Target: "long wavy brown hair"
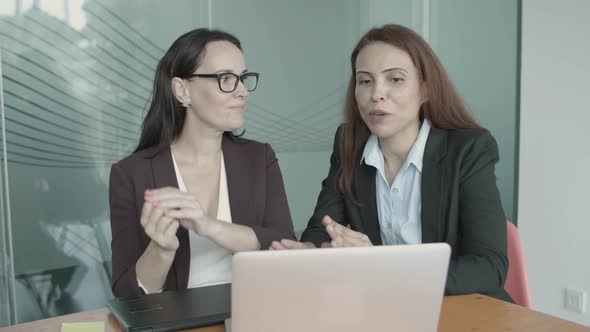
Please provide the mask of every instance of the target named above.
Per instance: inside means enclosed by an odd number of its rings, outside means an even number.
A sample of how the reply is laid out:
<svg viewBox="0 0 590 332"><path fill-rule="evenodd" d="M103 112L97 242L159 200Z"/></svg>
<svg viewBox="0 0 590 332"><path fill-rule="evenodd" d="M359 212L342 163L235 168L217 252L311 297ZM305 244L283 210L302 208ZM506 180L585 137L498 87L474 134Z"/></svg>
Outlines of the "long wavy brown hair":
<svg viewBox="0 0 590 332"><path fill-rule="evenodd" d="M351 55L351 65L352 69L345 102L345 114L346 120L341 129L339 145L340 161L338 188L343 194L358 206L365 206L352 194L352 183L353 171L358 162L370 134L368 127L361 118L355 96L356 78L356 62L359 52L368 45L375 42L382 42L393 46L407 53L410 57L420 76L422 83L421 87L426 93L427 101L422 104L419 111L420 122L427 118L433 128L446 129L481 128L468 112L442 64L426 41L412 30L401 25L389 24L378 28L374 28L367 32L358 42Z"/></svg>

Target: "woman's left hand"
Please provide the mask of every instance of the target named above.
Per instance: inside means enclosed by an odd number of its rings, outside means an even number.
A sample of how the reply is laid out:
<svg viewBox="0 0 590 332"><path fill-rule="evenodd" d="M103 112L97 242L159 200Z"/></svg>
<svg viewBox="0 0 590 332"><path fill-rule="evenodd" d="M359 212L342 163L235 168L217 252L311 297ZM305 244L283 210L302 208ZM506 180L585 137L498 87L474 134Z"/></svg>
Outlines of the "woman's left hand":
<svg viewBox="0 0 590 332"><path fill-rule="evenodd" d="M200 236L209 237L212 233L216 224L216 220L207 216L196 198L189 193L183 192L177 188L169 187L165 187L152 190L151 201L158 201L158 206L164 210L165 215L179 221L180 225L187 229L191 230Z"/></svg>
<svg viewBox="0 0 590 332"><path fill-rule="evenodd" d="M322 220L326 230L332 240L330 243L330 247L336 248L349 247L361 247L372 246L371 242L367 235L350 229L338 223L332 219L328 216L325 216Z"/></svg>

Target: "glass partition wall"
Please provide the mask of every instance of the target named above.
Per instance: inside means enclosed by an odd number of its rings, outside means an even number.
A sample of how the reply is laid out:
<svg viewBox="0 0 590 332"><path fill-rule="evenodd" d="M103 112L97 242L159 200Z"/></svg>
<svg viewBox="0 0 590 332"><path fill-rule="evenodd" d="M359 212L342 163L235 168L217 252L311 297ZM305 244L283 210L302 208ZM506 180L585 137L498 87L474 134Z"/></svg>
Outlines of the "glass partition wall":
<svg viewBox="0 0 590 332"><path fill-rule="evenodd" d="M276 151L283 174L296 231L302 232L313 210L321 181L327 174L334 133L343 116L343 101L350 70L349 57L356 40L371 26L394 22L412 27L428 39L440 56L475 115L498 138L502 159L498 168L499 185L507 215L513 219L516 120L517 3L513 1L361 0L197 0L160 1L156 0L2 0L0 4L0 36L2 112L2 137L0 257L0 326L102 307L112 294L110 290L110 232L108 202L108 178L111 164L129 154L137 144L142 120L150 97L154 72L157 62L172 41L185 32L198 27L219 27L241 38L249 70L261 72L260 86L252 95L246 113L246 137L270 143Z"/></svg>

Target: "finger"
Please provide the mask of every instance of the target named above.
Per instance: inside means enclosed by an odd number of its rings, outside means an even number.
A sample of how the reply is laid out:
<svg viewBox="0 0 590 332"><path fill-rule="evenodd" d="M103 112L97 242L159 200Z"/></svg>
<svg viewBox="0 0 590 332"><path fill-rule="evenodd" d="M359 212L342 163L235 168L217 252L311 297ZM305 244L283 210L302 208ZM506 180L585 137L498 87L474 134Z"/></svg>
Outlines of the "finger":
<svg viewBox="0 0 590 332"><path fill-rule="evenodd" d="M334 237L332 242L334 246L341 247L360 247L371 246L372 244L368 237L364 233L354 232L358 234L354 234L350 232L346 232L346 233L338 235Z"/></svg>
<svg viewBox="0 0 590 332"><path fill-rule="evenodd" d="M192 230L192 225L190 221L186 219L177 219L179 222L180 226L188 230Z"/></svg>
<svg viewBox="0 0 590 332"><path fill-rule="evenodd" d="M147 221L144 227L145 231L150 237L154 234L155 234L157 222L163 214L163 210L155 206L151 209L150 213L147 218Z"/></svg>
<svg viewBox="0 0 590 332"><path fill-rule="evenodd" d="M368 240L367 236L363 233L355 231L338 223L334 221L328 216L327 216L322 220L325 225L326 230L332 238L338 235L342 236L346 239L350 238L354 238L362 242Z"/></svg>
<svg viewBox="0 0 590 332"><path fill-rule="evenodd" d="M345 247L342 238L338 237L334 239L330 242L331 247L336 248L343 248Z"/></svg>
<svg viewBox="0 0 590 332"><path fill-rule="evenodd" d="M337 222L330 217L328 216L324 216L323 220L322 218L322 222L326 227L331 224L338 233L343 233L349 231L356 232L345 226Z"/></svg>
<svg viewBox="0 0 590 332"><path fill-rule="evenodd" d="M332 248L332 246L330 242L324 242L321 244L321 248Z"/></svg>
<svg viewBox="0 0 590 332"><path fill-rule="evenodd" d="M341 233L343 236L358 239L356 240L363 241L367 239L367 238L366 234L356 231L353 230L346 227L343 227L343 229Z"/></svg>
<svg viewBox="0 0 590 332"><path fill-rule="evenodd" d="M326 231L332 240L333 239L334 239L341 235L340 234L339 231L338 233L335 226L331 224L327 224L329 225L325 226Z"/></svg>
<svg viewBox="0 0 590 332"><path fill-rule="evenodd" d="M180 192L179 188L168 186L166 187L162 187L154 189L151 189L149 190L152 195L169 193Z"/></svg>
<svg viewBox="0 0 590 332"><path fill-rule="evenodd" d="M347 236L349 237L344 236L343 239L345 244L350 247L359 247L368 246L370 242L368 242L362 239L355 237Z"/></svg>
<svg viewBox="0 0 590 332"><path fill-rule="evenodd" d="M326 226L331 223L334 222L335 222L330 216L326 215L322 218L322 223Z"/></svg>
<svg viewBox="0 0 590 332"><path fill-rule="evenodd" d="M164 214L159 219L156 223L155 227L155 231L157 234L161 234L165 233L166 230L174 220L174 219Z"/></svg>
<svg viewBox="0 0 590 332"><path fill-rule="evenodd" d="M279 243L287 249L301 249L305 248L305 246L302 242L286 239L282 239Z"/></svg>
<svg viewBox="0 0 590 332"><path fill-rule="evenodd" d="M159 201L169 199L181 199L184 197L191 197L192 195L186 192L181 191L177 188L167 187L163 188L157 189L151 191L151 195L150 197L152 201Z"/></svg>
<svg viewBox="0 0 590 332"><path fill-rule="evenodd" d="M349 237L346 232L344 232L342 227L337 227L333 224L328 224L330 225L326 226L326 231L333 241L336 240L336 244L340 247L348 246L348 242L347 240Z"/></svg>
<svg viewBox="0 0 590 332"><path fill-rule="evenodd" d="M339 233L335 231L333 225L329 225L325 227L330 236L331 236L333 244L338 247L350 247L369 246L370 242L367 236L362 233L357 232L353 231Z"/></svg>
<svg viewBox="0 0 590 332"><path fill-rule="evenodd" d="M171 238L174 236L176 236L176 233L179 227L179 222L176 220L172 220L172 221L168 226L165 231L164 234L166 238Z"/></svg>
<svg viewBox="0 0 590 332"><path fill-rule="evenodd" d="M167 228L163 230L159 230L152 238L152 240L162 247L172 249L177 247L178 240L175 233L177 228L178 222L174 220L170 220ZM166 216L162 219L167 218Z"/></svg>
<svg viewBox="0 0 590 332"><path fill-rule="evenodd" d="M288 248L284 246L278 241L272 241L270 247L271 250L284 250L288 249Z"/></svg>
<svg viewBox="0 0 590 332"><path fill-rule="evenodd" d="M337 247L350 247L365 246L361 240L356 238L349 233L343 232L335 237L332 242L334 242Z"/></svg>
<svg viewBox="0 0 590 332"><path fill-rule="evenodd" d="M191 208L187 208L183 207L183 208L168 210L164 213L169 217L179 220L184 220L182 219L189 220L197 221L200 219L206 214L203 213L205 212L200 209Z"/></svg>
<svg viewBox="0 0 590 332"><path fill-rule="evenodd" d="M327 230L330 227L332 227L332 231L336 234L340 234L344 232L347 228L344 226L335 221L328 216L325 216L322 220L322 222Z"/></svg>
<svg viewBox="0 0 590 332"><path fill-rule="evenodd" d="M153 207L152 203L146 201L143 205L140 218L140 223L144 228L147 223Z"/></svg>
<svg viewBox="0 0 590 332"><path fill-rule="evenodd" d="M147 201L152 201L152 194L153 194L152 190L148 189L147 188L144 192L144 200Z"/></svg>
<svg viewBox="0 0 590 332"><path fill-rule="evenodd" d="M373 245L372 242L368 236L369 235L367 235L363 233L358 233L358 237L355 238L363 245L361 246L371 246Z"/></svg>
<svg viewBox="0 0 590 332"><path fill-rule="evenodd" d="M191 197L177 197L173 198L168 198L160 200L158 206L169 209L177 209L184 208L197 209L201 209L200 203L195 199Z"/></svg>

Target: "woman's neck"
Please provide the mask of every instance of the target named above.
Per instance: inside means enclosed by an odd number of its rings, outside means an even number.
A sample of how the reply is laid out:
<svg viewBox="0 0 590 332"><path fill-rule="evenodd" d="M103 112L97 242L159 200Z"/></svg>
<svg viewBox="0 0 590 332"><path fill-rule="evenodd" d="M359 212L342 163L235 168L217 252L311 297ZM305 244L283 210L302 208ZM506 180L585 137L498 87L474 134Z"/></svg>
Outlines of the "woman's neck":
<svg viewBox="0 0 590 332"><path fill-rule="evenodd" d="M179 136L171 143L171 148L176 158L184 160L185 162L194 163L207 162L211 160L217 160L221 153L221 144L223 135L223 131L203 125L201 121L196 121L187 115L183 128Z"/></svg>
<svg viewBox="0 0 590 332"><path fill-rule="evenodd" d="M409 153L416 141L420 130L420 121L409 125L401 131L390 137L379 139L379 145L386 161L404 163Z"/></svg>

